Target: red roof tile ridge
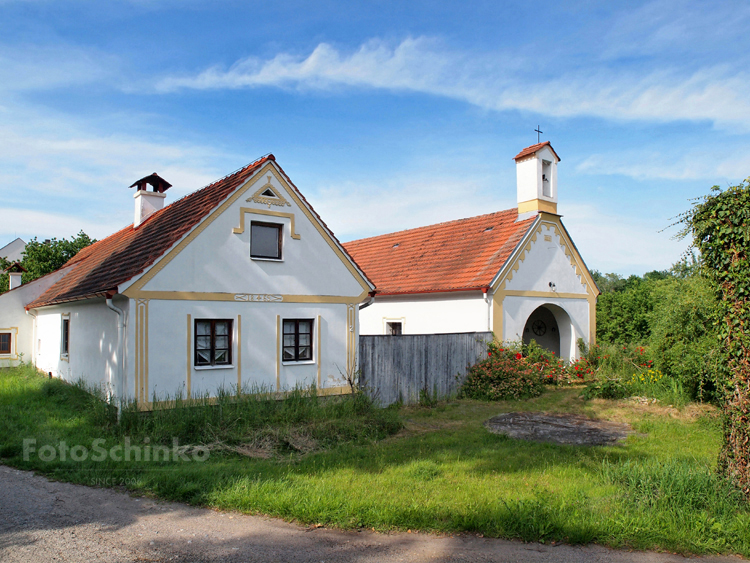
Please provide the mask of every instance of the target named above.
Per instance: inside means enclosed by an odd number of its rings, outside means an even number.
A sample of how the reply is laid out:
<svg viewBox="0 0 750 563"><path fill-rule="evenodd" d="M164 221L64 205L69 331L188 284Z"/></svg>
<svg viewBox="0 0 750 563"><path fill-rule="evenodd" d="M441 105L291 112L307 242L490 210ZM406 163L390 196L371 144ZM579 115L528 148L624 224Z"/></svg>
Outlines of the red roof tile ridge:
<svg viewBox="0 0 750 563"><path fill-rule="evenodd" d="M534 216L518 221L517 208L440 223L357 240L345 244L346 248L363 267L367 275L375 282L379 295L389 295L478 290L488 287L527 235L538 216Z"/></svg>
<svg viewBox="0 0 750 563"><path fill-rule="evenodd" d="M510 213L517 214L517 208L508 209L497 211L481 215L450 220L423 226L409 228L364 238L352 240L345 243L347 245L392 236L415 232L422 230L433 229L437 227L442 227L469 221L479 220L502 214L506 214Z"/></svg>
<svg viewBox="0 0 750 563"><path fill-rule="evenodd" d="M548 146L549 148L557 158L559 162L561 160L559 156L551 145L550 141L545 141L532 145L521 150L514 158L516 161L527 156L534 154L543 148L543 147Z"/></svg>
<svg viewBox="0 0 750 563"><path fill-rule="evenodd" d="M143 272L163 256L199 224L217 207L239 188L242 183L265 162L276 160L270 153L210 184L186 195L153 214L136 229L132 224L83 249L62 268L82 264L78 271L67 273L26 308L33 308L56 303L88 298L114 291L122 284ZM194 215L184 218L178 214L182 211L192 211ZM218 187L222 190L213 195L209 189ZM161 226L162 219L167 222ZM193 207L184 208L192 203Z"/></svg>

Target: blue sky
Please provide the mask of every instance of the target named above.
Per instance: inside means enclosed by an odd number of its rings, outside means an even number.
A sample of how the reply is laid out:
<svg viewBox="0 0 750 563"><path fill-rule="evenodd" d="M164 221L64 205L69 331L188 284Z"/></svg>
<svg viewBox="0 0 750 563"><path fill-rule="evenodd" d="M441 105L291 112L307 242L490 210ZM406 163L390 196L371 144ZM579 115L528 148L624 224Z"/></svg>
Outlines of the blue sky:
<svg viewBox="0 0 750 563"><path fill-rule="evenodd" d="M81 229L100 239L132 221L132 192L126 186L155 170L175 186L168 192L173 201L270 151L342 241L515 207L515 153L536 141L537 124L559 154L559 211L590 269L627 274L668 268L688 245L671 239L676 229L659 232L713 185L730 186L750 175L750 5L746 2L610 2L265 2L0 0L0 246L16 237L69 237Z"/></svg>

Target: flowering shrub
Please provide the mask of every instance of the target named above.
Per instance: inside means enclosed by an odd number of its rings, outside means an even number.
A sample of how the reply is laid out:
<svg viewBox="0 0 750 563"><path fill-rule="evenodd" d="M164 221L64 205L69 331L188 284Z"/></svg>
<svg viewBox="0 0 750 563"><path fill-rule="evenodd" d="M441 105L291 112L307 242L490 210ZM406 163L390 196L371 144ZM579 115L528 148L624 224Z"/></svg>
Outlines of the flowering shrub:
<svg viewBox="0 0 750 563"><path fill-rule="evenodd" d="M504 349L497 347L496 351L488 350L488 357L471 367L461 390L461 396L474 399L495 400L520 399L535 397L541 394L543 390L542 378L540 372L527 362L521 353L506 353Z"/></svg>
<svg viewBox="0 0 750 563"><path fill-rule="evenodd" d="M663 379L664 375L660 370L650 368L646 372L636 373L633 374L629 383L632 385L645 384L645 385L658 383Z"/></svg>

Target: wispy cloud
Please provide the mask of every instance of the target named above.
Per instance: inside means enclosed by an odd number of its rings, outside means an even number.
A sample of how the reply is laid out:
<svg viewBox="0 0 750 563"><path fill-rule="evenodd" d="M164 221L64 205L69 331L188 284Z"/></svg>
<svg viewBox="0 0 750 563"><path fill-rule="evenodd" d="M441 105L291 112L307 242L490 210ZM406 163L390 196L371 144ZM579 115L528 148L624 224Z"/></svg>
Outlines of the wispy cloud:
<svg viewBox="0 0 750 563"><path fill-rule="evenodd" d="M7 45L0 45L0 92L15 92L27 90L40 90L107 82L108 87L114 81L119 81L121 65L117 57L90 49L61 44L51 46L27 45Z"/></svg>
<svg viewBox="0 0 750 563"><path fill-rule="evenodd" d="M420 177L403 175L397 181L384 179L383 183L372 185L362 182L346 182L320 190L317 194L308 196L316 210L325 220L337 236L344 241L446 221L479 215L515 206L514 192L505 194L511 198L498 197L489 188L472 178L424 175Z"/></svg>
<svg viewBox="0 0 750 563"><path fill-rule="evenodd" d="M68 236L83 228L92 236L103 237L132 221L132 192L126 188L138 178L156 171L175 186L168 192L170 201L207 184L243 163L243 158L214 148L176 141L140 138L133 134L106 132L87 126L79 120L43 109L16 105L11 112L0 112L0 183L3 187L4 209L0 209L0 240L17 235ZM132 121L137 121L137 116L129 116Z"/></svg>
<svg viewBox="0 0 750 563"><path fill-rule="evenodd" d="M672 239L675 232L662 232L664 225L660 218L651 220L628 216L607 214L594 205L571 202L565 205L565 224L589 268L605 272L613 272L623 274L637 273L642 274L648 271L657 269L662 270L679 261L682 254L688 247L688 241Z"/></svg>
<svg viewBox="0 0 750 563"><path fill-rule="evenodd" d="M750 170L750 148L743 146L727 150L722 146L713 150L710 146L700 151L694 149L686 152L657 150L633 150L591 155L577 165L576 171L583 174L604 175L619 175L641 180L696 180L737 182L745 178Z"/></svg>
<svg viewBox="0 0 750 563"><path fill-rule="evenodd" d="M157 91L170 92L182 89L208 90L271 87L304 90L334 90L347 87L417 92L456 99L490 110L522 110L563 117L591 116L617 120L648 120L661 122L679 120L704 120L721 125L730 122L750 128L750 99L745 94L750 87L750 74L736 71L725 65L687 71L676 68L643 73L623 72L607 67L565 72L553 78L534 76L532 64L527 71L519 69L512 53L477 56L445 50L437 41L425 38L409 38L394 46L378 40L369 41L353 52L347 53L322 42L306 57L281 54L267 60L251 57L240 60L227 69L215 66L192 76L170 76L158 81Z"/></svg>

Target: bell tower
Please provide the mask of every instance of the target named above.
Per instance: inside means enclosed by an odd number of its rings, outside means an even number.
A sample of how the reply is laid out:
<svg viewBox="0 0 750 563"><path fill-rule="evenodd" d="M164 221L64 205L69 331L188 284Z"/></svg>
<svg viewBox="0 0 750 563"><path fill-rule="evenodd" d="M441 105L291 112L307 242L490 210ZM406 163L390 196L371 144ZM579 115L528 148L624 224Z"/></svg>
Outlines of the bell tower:
<svg viewBox="0 0 750 563"><path fill-rule="evenodd" d="M524 148L515 158L517 169L517 198L519 215L532 212L545 212L557 215L557 204L558 200L557 187L557 165L560 159L548 141Z"/></svg>

